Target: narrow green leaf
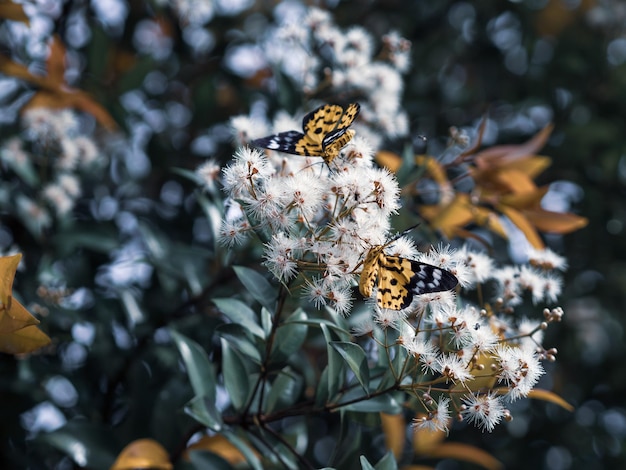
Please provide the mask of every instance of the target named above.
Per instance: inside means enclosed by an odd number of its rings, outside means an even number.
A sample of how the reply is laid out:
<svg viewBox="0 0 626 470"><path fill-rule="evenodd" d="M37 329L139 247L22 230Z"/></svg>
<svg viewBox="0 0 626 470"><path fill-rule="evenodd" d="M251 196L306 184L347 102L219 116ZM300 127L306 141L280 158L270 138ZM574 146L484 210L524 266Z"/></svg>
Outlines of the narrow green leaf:
<svg viewBox="0 0 626 470"><path fill-rule="evenodd" d="M261 354L262 354L249 337L247 333L248 331L241 325L233 323L221 324L216 329L216 331L219 336L228 340L229 344L236 348L240 352L251 359L257 364L261 364ZM259 343L263 348L265 347L263 342L259 341Z"/></svg>
<svg viewBox="0 0 626 470"><path fill-rule="evenodd" d="M46 443L59 450L68 456L81 468L109 468L114 462L118 449L115 448L114 442L110 437L110 429L106 429L102 426L85 422L70 422L64 426L56 430L49 433L42 433L37 438L38 441Z"/></svg>
<svg viewBox="0 0 626 470"><path fill-rule="evenodd" d="M398 470L397 462L392 452L388 451L374 467L377 470Z"/></svg>
<svg viewBox="0 0 626 470"><path fill-rule="evenodd" d="M261 312L261 325L265 334L265 337L269 336L272 326L272 315L270 311L264 307L262 307Z"/></svg>
<svg viewBox="0 0 626 470"><path fill-rule="evenodd" d="M220 338L222 353L222 368L224 380L224 384L227 390L233 406L237 409L242 409L249 394L249 388L248 373L242 359L239 355L224 338Z"/></svg>
<svg viewBox="0 0 626 470"><path fill-rule="evenodd" d="M332 400L339 390L343 383L343 366L344 362L340 355L331 344L333 340L330 331L326 325L321 324L320 327L327 343L328 369L327 379L328 377L328 400Z"/></svg>
<svg viewBox="0 0 626 470"><path fill-rule="evenodd" d="M298 310L277 329L275 340L272 346L271 355L272 361L280 363L285 361L300 349L306 338L308 329L307 325L292 320L306 319L306 315L304 311Z"/></svg>
<svg viewBox="0 0 626 470"><path fill-rule="evenodd" d="M253 452L251 447L234 433L230 431L224 431L223 434L244 456L251 467L255 470L263 470L261 463L258 458Z"/></svg>
<svg viewBox="0 0 626 470"><path fill-rule="evenodd" d="M302 381L301 377L293 373L290 367L286 367L281 370L276 378L271 385L271 389L267 395L265 407L265 412L270 413L278 409L284 408L294 404L302 392Z"/></svg>
<svg viewBox="0 0 626 470"><path fill-rule="evenodd" d="M174 330L170 329L171 336L181 355L187 371L195 396L207 398L214 403L216 395L216 380L214 366L211 362L205 350L197 343L189 338Z"/></svg>
<svg viewBox="0 0 626 470"><path fill-rule="evenodd" d="M375 467L371 465L365 456L361 455L360 457L360 461L362 470L375 470Z"/></svg>
<svg viewBox="0 0 626 470"><path fill-rule="evenodd" d="M211 452L200 450L193 450L189 452L189 458L195 469L200 470L210 469L213 470L233 470L233 467L223 458Z"/></svg>
<svg viewBox="0 0 626 470"><path fill-rule="evenodd" d="M219 310L235 324L240 324L256 336L263 338L264 334L263 329L259 326L257 316L255 312L243 302L239 300L231 298L217 298L212 300Z"/></svg>
<svg viewBox="0 0 626 470"><path fill-rule="evenodd" d="M334 342L330 343L341 356L352 371L366 394L369 394L369 371L366 354L362 348L357 344L349 342Z"/></svg>
<svg viewBox="0 0 626 470"><path fill-rule="evenodd" d="M263 276L253 269L241 266L233 266L235 273L241 282L253 297L253 298L270 311L274 311L277 295L276 291L268 281Z"/></svg>
<svg viewBox="0 0 626 470"><path fill-rule="evenodd" d="M363 396L363 400L357 401L340 408L350 411L365 413L375 413L382 412L390 414L399 414L402 410L401 406L389 393L371 398L366 397L368 396Z"/></svg>
<svg viewBox="0 0 626 470"><path fill-rule="evenodd" d="M316 406L320 407L327 403L329 399L329 386L328 382L329 370L328 364L323 370L316 388L315 402Z"/></svg>
<svg viewBox="0 0 626 470"><path fill-rule="evenodd" d="M215 406L215 402L205 397L196 396L187 403L184 408L184 412L200 423L217 432L221 430L223 423L221 415Z"/></svg>

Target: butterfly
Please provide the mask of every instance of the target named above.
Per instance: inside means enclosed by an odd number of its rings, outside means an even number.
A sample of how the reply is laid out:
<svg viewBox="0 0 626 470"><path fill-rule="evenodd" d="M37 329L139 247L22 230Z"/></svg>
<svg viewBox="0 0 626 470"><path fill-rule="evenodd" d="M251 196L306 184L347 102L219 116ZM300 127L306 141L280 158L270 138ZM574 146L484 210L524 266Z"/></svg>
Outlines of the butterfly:
<svg viewBox="0 0 626 470"><path fill-rule="evenodd" d="M352 139L355 134L354 130L348 129L359 113L361 106L357 103L353 103L345 107L335 104L325 104L306 115L303 119L303 133L294 130L279 133L251 141L251 145L296 155L322 157L328 166L338 155L341 149Z"/></svg>
<svg viewBox="0 0 626 470"><path fill-rule="evenodd" d="M412 303L414 295L445 291L455 288L458 283L457 278L449 271L429 264L397 256L388 255L384 253L385 245L371 247L364 261L359 283L359 290L364 297L369 298L376 286L376 300L379 307L384 309L399 310L405 309Z"/></svg>

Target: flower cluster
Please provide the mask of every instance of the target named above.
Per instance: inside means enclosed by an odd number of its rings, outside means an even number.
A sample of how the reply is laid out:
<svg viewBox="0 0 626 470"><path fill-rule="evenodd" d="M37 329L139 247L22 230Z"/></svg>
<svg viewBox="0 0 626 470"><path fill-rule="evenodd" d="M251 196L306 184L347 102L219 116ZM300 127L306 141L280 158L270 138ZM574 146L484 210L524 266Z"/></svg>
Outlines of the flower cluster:
<svg viewBox="0 0 626 470"><path fill-rule="evenodd" d="M354 26L344 31L335 25L331 14L327 11L313 7L306 10L303 15L287 16L269 36L262 47L268 62L294 79L307 95L316 96L320 93L344 96L346 100L357 98L361 104L361 121L355 128L361 136L366 138L375 148L380 147L383 137L392 138L406 136L409 131L407 116L401 105L404 84L402 74L408 71L410 64L410 42L393 31L382 37L382 47L378 51L374 38L365 28Z"/></svg>
<svg viewBox="0 0 626 470"><path fill-rule="evenodd" d="M371 153L357 142L348 145L333 163L333 169L314 164L309 158L291 157L284 158L275 153L267 155L255 149L243 147L236 152L234 162L225 168L223 174L223 185L235 210L231 208L221 230L223 242L229 246L239 243L253 231L265 239L265 265L282 282L291 282L301 271L314 273L305 278L307 296L318 306L330 304L339 312L348 313L351 303L349 291L355 274L366 250L373 245L383 244L389 236L390 216L399 209L398 185L393 175L386 170L373 167Z"/></svg>
<svg viewBox="0 0 626 470"><path fill-rule="evenodd" d="M403 369L409 381L402 382L404 390L418 398L429 413L415 420L415 426L447 431L453 409L458 417L489 431L503 419L511 419L505 403L528 395L544 372L541 360L554 360L555 351L542 348L543 331L549 322L560 321L561 309L545 312L545 323L524 319L513 323L510 315L528 291L533 301L555 301L561 282L554 272L565 268L565 260L549 250L531 250L528 265L498 267L489 256L466 245L456 250L443 245L426 253L418 252L410 239L401 236L384 248L388 255L413 259L449 270L456 276L463 291L480 293L478 305L457 297L458 292L448 291L417 295L409 307L399 311L380 308L374 301L372 316L352 330L356 336L370 336L383 348L401 347L413 365ZM391 217L400 209L400 190L395 175L372 164L372 151L363 139L354 138L330 165L316 164L311 157L292 156L242 147L236 151L233 162L223 169L221 182L228 197L226 214L221 231L222 241L228 248L245 242L253 233L264 241L264 264L276 279L290 287L301 287L306 301L318 308L328 306L344 316L352 311L352 292L369 249L390 242ZM212 162L209 169L202 167L196 172L210 190L215 186L216 167ZM487 285L496 287L491 303L482 300L482 289ZM395 332L397 340L388 344L389 332ZM440 397L437 402L429 396L436 391Z"/></svg>
<svg viewBox="0 0 626 470"><path fill-rule="evenodd" d="M4 141L0 147L0 160L5 176L3 186L12 188L11 195L15 202L14 207L17 215L33 233L37 235L50 226L56 218L62 218L71 212L82 192L80 176L80 172L91 166L98 157L99 152L93 140L81 131L80 121L75 113L68 110L54 111L43 108L34 108L25 113L22 120L23 128L21 135L12 137Z"/></svg>

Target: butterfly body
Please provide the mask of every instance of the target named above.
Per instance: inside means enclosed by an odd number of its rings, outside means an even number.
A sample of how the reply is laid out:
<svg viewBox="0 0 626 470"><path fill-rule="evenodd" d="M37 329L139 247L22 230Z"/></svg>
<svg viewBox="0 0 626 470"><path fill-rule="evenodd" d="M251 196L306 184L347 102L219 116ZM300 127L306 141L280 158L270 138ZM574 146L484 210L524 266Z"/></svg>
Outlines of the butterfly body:
<svg viewBox="0 0 626 470"><path fill-rule="evenodd" d="M355 134L349 127L358 115L360 108L359 103L353 103L345 107L334 104L327 104L320 107L303 117L303 133L296 131L287 131L251 141L251 145L296 155L322 157L327 165L339 155L340 150L352 139Z"/></svg>
<svg viewBox="0 0 626 470"><path fill-rule="evenodd" d="M376 299L379 307L394 310L401 310L406 308L412 303L414 295L450 290L456 287L458 281L452 273L439 267L402 257L384 254L384 246L374 246L368 253L365 259L359 283L359 290L364 297L370 298L376 286Z"/></svg>

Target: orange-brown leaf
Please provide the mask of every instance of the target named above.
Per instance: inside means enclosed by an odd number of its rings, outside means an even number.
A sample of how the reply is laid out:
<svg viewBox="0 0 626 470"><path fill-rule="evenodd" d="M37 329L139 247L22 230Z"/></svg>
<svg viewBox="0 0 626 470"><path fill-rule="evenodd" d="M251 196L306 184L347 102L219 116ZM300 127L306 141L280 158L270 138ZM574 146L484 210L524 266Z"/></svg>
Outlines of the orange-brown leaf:
<svg viewBox="0 0 626 470"><path fill-rule="evenodd" d="M461 443L457 443L445 442L433 447L427 456L433 458L449 458L472 463L489 470L499 470L504 468L502 463L485 451L479 448L469 445Z"/></svg>
<svg viewBox="0 0 626 470"><path fill-rule="evenodd" d="M474 161L478 168L484 169L498 167L511 162L531 155L535 155L545 144L553 129L553 125L549 124L529 140L523 144L515 145L504 145L491 147L481 152L475 156Z"/></svg>
<svg viewBox="0 0 626 470"><path fill-rule="evenodd" d="M117 125L108 112L88 94L78 90L69 89L66 91L62 91L58 93L41 90L36 93L31 99L28 104L23 107L22 111L35 108L42 107L53 109L74 108L93 115L99 123L109 130L115 130Z"/></svg>
<svg viewBox="0 0 626 470"><path fill-rule="evenodd" d="M402 414L390 415L392 414L380 413L382 428L385 438L386 448L390 450L398 460L401 455L405 444L406 426L406 422Z"/></svg>
<svg viewBox="0 0 626 470"><path fill-rule="evenodd" d="M563 234L569 233L582 228L588 224L588 219L571 213L561 213L549 211L539 208L535 209L528 209L524 211L526 218L539 230L543 232Z"/></svg>
<svg viewBox="0 0 626 470"><path fill-rule="evenodd" d="M453 201L449 204L445 206L422 206L420 209L420 215L429 221L432 227L442 231L449 239L453 236L457 228L462 227L473 221L474 217L473 208L470 202L468 194L462 193L456 193Z"/></svg>
<svg viewBox="0 0 626 470"><path fill-rule="evenodd" d="M518 209L539 207L542 199L549 189L549 186L544 186L540 188L536 188L532 191L522 193L503 195L500 199L500 203Z"/></svg>
<svg viewBox="0 0 626 470"><path fill-rule="evenodd" d="M11 298L10 307L1 311L0 312L0 334L7 334L13 332L31 325L36 325L40 323L34 316L30 314L26 308L18 301L14 298Z"/></svg>
<svg viewBox="0 0 626 470"><path fill-rule="evenodd" d="M502 205L498 205L497 210L509 218L514 225L523 233L530 244L537 249L543 249L544 245L537 231L525 215L525 212L523 213L513 208Z"/></svg>
<svg viewBox="0 0 626 470"><path fill-rule="evenodd" d="M1 304L0 306L3 310L10 309L11 305L12 289L14 279L16 271L22 257L21 253L9 256L0 257L0 300Z"/></svg>
<svg viewBox="0 0 626 470"><path fill-rule="evenodd" d="M443 441L447 435L446 432L439 430L432 430L425 428L413 428L412 443L414 451L418 455L429 455L431 451ZM416 416L419 418L425 416L422 412Z"/></svg>
<svg viewBox="0 0 626 470"><path fill-rule="evenodd" d="M0 352L11 354L25 354L30 353L47 345L51 342L49 337L35 326L31 325L13 332L5 334L0 334Z"/></svg>
<svg viewBox="0 0 626 470"><path fill-rule="evenodd" d="M58 35L54 35L49 46L49 53L46 66L48 79L51 83L53 87L62 87L65 83L65 69L66 71L65 55L66 51Z"/></svg>
<svg viewBox="0 0 626 470"><path fill-rule="evenodd" d="M20 21L29 24L29 18L24 12L22 5L17 4L10 1L0 1L0 18L3 18L7 20Z"/></svg>
<svg viewBox="0 0 626 470"><path fill-rule="evenodd" d="M164 470L171 470L173 466L170 461L169 456L167 452L160 443L152 439L140 439L132 442L126 446L118 456L110 470L133 470L137 469Z"/></svg>
<svg viewBox="0 0 626 470"><path fill-rule="evenodd" d="M511 192L517 194L522 194L534 191L537 187L531 178L519 170L513 169L502 169L494 174L496 184L505 189L506 192Z"/></svg>
<svg viewBox="0 0 626 470"><path fill-rule="evenodd" d="M423 167L428 175L437 183L441 186L449 186L449 181L445 170L438 160L432 157L427 155L417 155L415 158L416 166Z"/></svg>
<svg viewBox="0 0 626 470"><path fill-rule="evenodd" d="M500 221L497 213L489 209L482 207L474 207L474 221L477 225L482 226L486 228L490 231L505 239L509 238L506 232Z"/></svg>
<svg viewBox="0 0 626 470"><path fill-rule="evenodd" d="M550 391L542 389L534 389L529 392L528 397L530 398L537 399L553 403L563 408L568 411L573 412L574 410L574 406L567 402L560 396Z"/></svg>
<svg viewBox="0 0 626 470"><path fill-rule="evenodd" d="M386 168L393 173L397 173L401 166L403 162L400 156L393 152L384 150L381 150L376 153L375 157L375 161L382 167Z"/></svg>

